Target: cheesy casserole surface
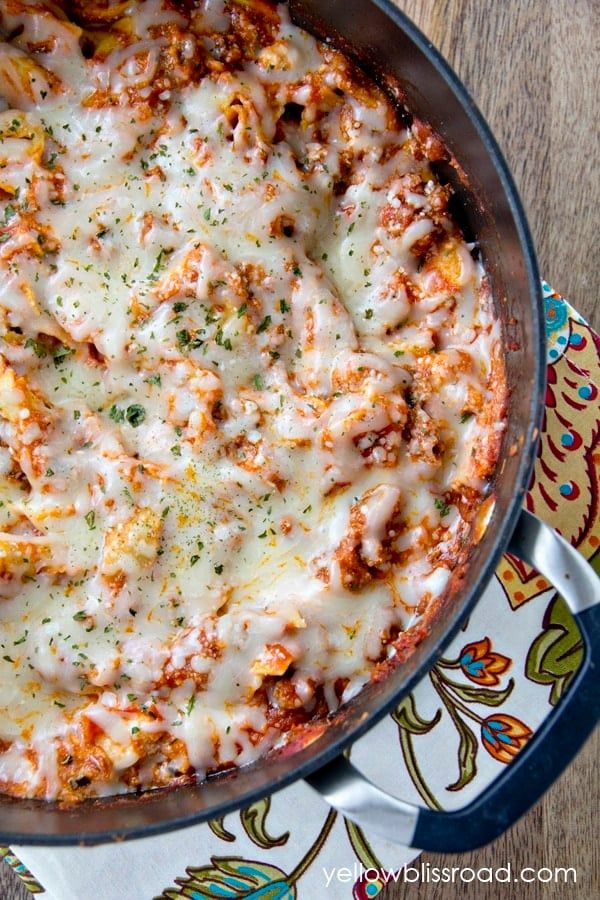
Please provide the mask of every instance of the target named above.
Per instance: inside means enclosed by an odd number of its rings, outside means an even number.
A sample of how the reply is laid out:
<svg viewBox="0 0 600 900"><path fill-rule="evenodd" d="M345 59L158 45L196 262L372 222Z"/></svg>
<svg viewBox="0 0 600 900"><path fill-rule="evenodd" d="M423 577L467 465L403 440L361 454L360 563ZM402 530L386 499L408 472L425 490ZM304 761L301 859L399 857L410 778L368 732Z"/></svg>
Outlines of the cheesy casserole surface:
<svg viewBox="0 0 600 900"><path fill-rule="evenodd" d="M449 189L437 180L430 164L444 149L423 125L403 126L391 101L344 57L291 24L286 7L261 0L54 2L50 0L0 0L0 770L0 793L67 800L156 787L251 762L348 700L399 654L403 637L444 594L457 559L474 540L502 439L505 393L500 333L484 271L448 211Z"/></svg>

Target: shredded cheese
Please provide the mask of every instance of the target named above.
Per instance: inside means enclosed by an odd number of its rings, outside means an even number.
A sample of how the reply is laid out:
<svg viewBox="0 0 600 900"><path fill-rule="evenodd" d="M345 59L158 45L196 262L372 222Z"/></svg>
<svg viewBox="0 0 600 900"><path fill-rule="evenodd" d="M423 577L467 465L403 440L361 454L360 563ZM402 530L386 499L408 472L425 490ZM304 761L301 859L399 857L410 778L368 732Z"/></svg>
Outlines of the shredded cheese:
<svg viewBox="0 0 600 900"><path fill-rule="evenodd" d="M178 7L167 0L69 4L72 20L44 0L0 0L0 272L0 791L18 796L71 799L156 787L251 762L316 716L322 716L361 691L381 661L395 654L394 641L442 595L488 489L502 433L505 396L501 342L486 277L448 211L449 191L436 180L416 131L399 124L391 101L339 54L291 24L285 7L260 1L210 0Z"/></svg>

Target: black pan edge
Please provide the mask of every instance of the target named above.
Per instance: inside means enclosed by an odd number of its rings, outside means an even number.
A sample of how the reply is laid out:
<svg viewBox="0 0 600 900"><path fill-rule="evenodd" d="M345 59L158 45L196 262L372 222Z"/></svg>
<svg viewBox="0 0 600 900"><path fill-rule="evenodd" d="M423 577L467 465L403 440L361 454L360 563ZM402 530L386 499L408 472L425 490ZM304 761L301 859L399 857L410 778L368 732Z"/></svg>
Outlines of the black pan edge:
<svg viewBox="0 0 600 900"><path fill-rule="evenodd" d="M71 810L49 809L46 803L0 799L0 841L13 844L48 845L99 844L103 842L150 836L190 826L238 809L277 791L313 772L345 750L395 707L426 673L457 632L487 585L514 529L533 468L537 435L543 409L545 381L545 336L543 303L535 251L523 207L506 161L486 122L463 84L434 46L411 21L388 0L370 0L370 4L385 14L423 54L458 101L493 165L502 186L504 197L515 225L526 271L526 280L532 316L531 351L533 355L534 374L528 406L530 416L523 423L523 438L512 496L502 516L485 560L480 566L476 582L457 600L447 618L447 627L435 641L427 641L418 663L393 694L357 722L332 737L330 728L327 745L319 750L316 745L298 752L296 766L276 759L259 761L243 771L248 775L265 763L273 777L244 791L229 790L225 781L219 788L223 793L223 801L206 809L176 812L165 819L149 820L149 812L159 804L186 807L174 799L179 793L199 790L194 786L146 794L143 799L129 796L129 800L138 803L139 816L129 815L129 824L120 823L119 809L124 810L118 800L85 803ZM93 821L102 808L102 820L114 815L114 822L94 829Z"/></svg>

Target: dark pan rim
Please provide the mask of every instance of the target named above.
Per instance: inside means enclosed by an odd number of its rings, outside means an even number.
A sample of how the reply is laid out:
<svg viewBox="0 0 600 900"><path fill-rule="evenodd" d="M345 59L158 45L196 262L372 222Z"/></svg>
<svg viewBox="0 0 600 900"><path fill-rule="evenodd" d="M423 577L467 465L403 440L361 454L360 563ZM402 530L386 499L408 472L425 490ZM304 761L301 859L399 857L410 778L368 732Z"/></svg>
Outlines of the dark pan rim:
<svg viewBox="0 0 600 900"><path fill-rule="evenodd" d="M193 826L239 809L278 791L307 776L335 758L365 734L394 708L403 697L415 687L459 630L467 614L473 609L493 575L499 560L513 532L529 482L535 459L534 447L543 410L546 373L544 315L541 285L533 242L521 200L507 163L486 121L462 82L438 50L413 22L389 0L370 0L403 31L424 55L457 98L493 164L499 178L515 224L525 264L532 314L532 347L534 354L534 373L528 420L523 429L523 439L513 493L503 517L500 521L489 552L479 571L477 581L446 610L448 626L443 633L429 648L422 661L391 696L331 744L301 763L294 769L265 786L242 792L235 798L213 808L177 817L167 821L96 832L46 835L3 831L0 822L0 841L13 844L57 846L85 845L90 846L112 841L148 837ZM49 807L46 802L24 801L31 804L31 813L34 817L38 806ZM107 799L114 803L129 796L138 800L144 795L118 795ZM263 758L260 763L268 765L268 758ZM186 790L182 786L166 790ZM90 803L89 810L93 815L93 807ZM105 805L103 800L93 802ZM68 807L63 814L69 815Z"/></svg>

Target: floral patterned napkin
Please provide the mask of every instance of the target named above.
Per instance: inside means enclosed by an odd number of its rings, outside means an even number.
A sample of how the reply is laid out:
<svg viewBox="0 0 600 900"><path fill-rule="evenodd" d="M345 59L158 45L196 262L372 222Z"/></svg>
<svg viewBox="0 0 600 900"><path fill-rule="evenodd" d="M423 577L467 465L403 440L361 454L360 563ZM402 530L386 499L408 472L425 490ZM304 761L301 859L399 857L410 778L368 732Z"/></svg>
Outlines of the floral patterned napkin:
<svg viewBox="0 0 600 900"><path fill-rule="evenodd" d="M371 779L398 796L440 810L461 807L480 793L523 746L567 688L583 657L580 636L563 601L535 571L510 556L504 556L494 578L464 628L432 670L392 714L352 748L352 759ZM286 900L321 897L364 900L380 893L387 873L397 871L415 857L415 852L372 838L328 808L307 785L299 783L238 813L183 831L124 844L90 848L3 848L0 853L33 893L45 893L49 900L149 900L219 898ZM533 481L527 497L527 507L557 527L587 558L599 563L600 517L598 503L600 340L575 310L544 283L548 348L548 382L545 416Z"/></svg>

